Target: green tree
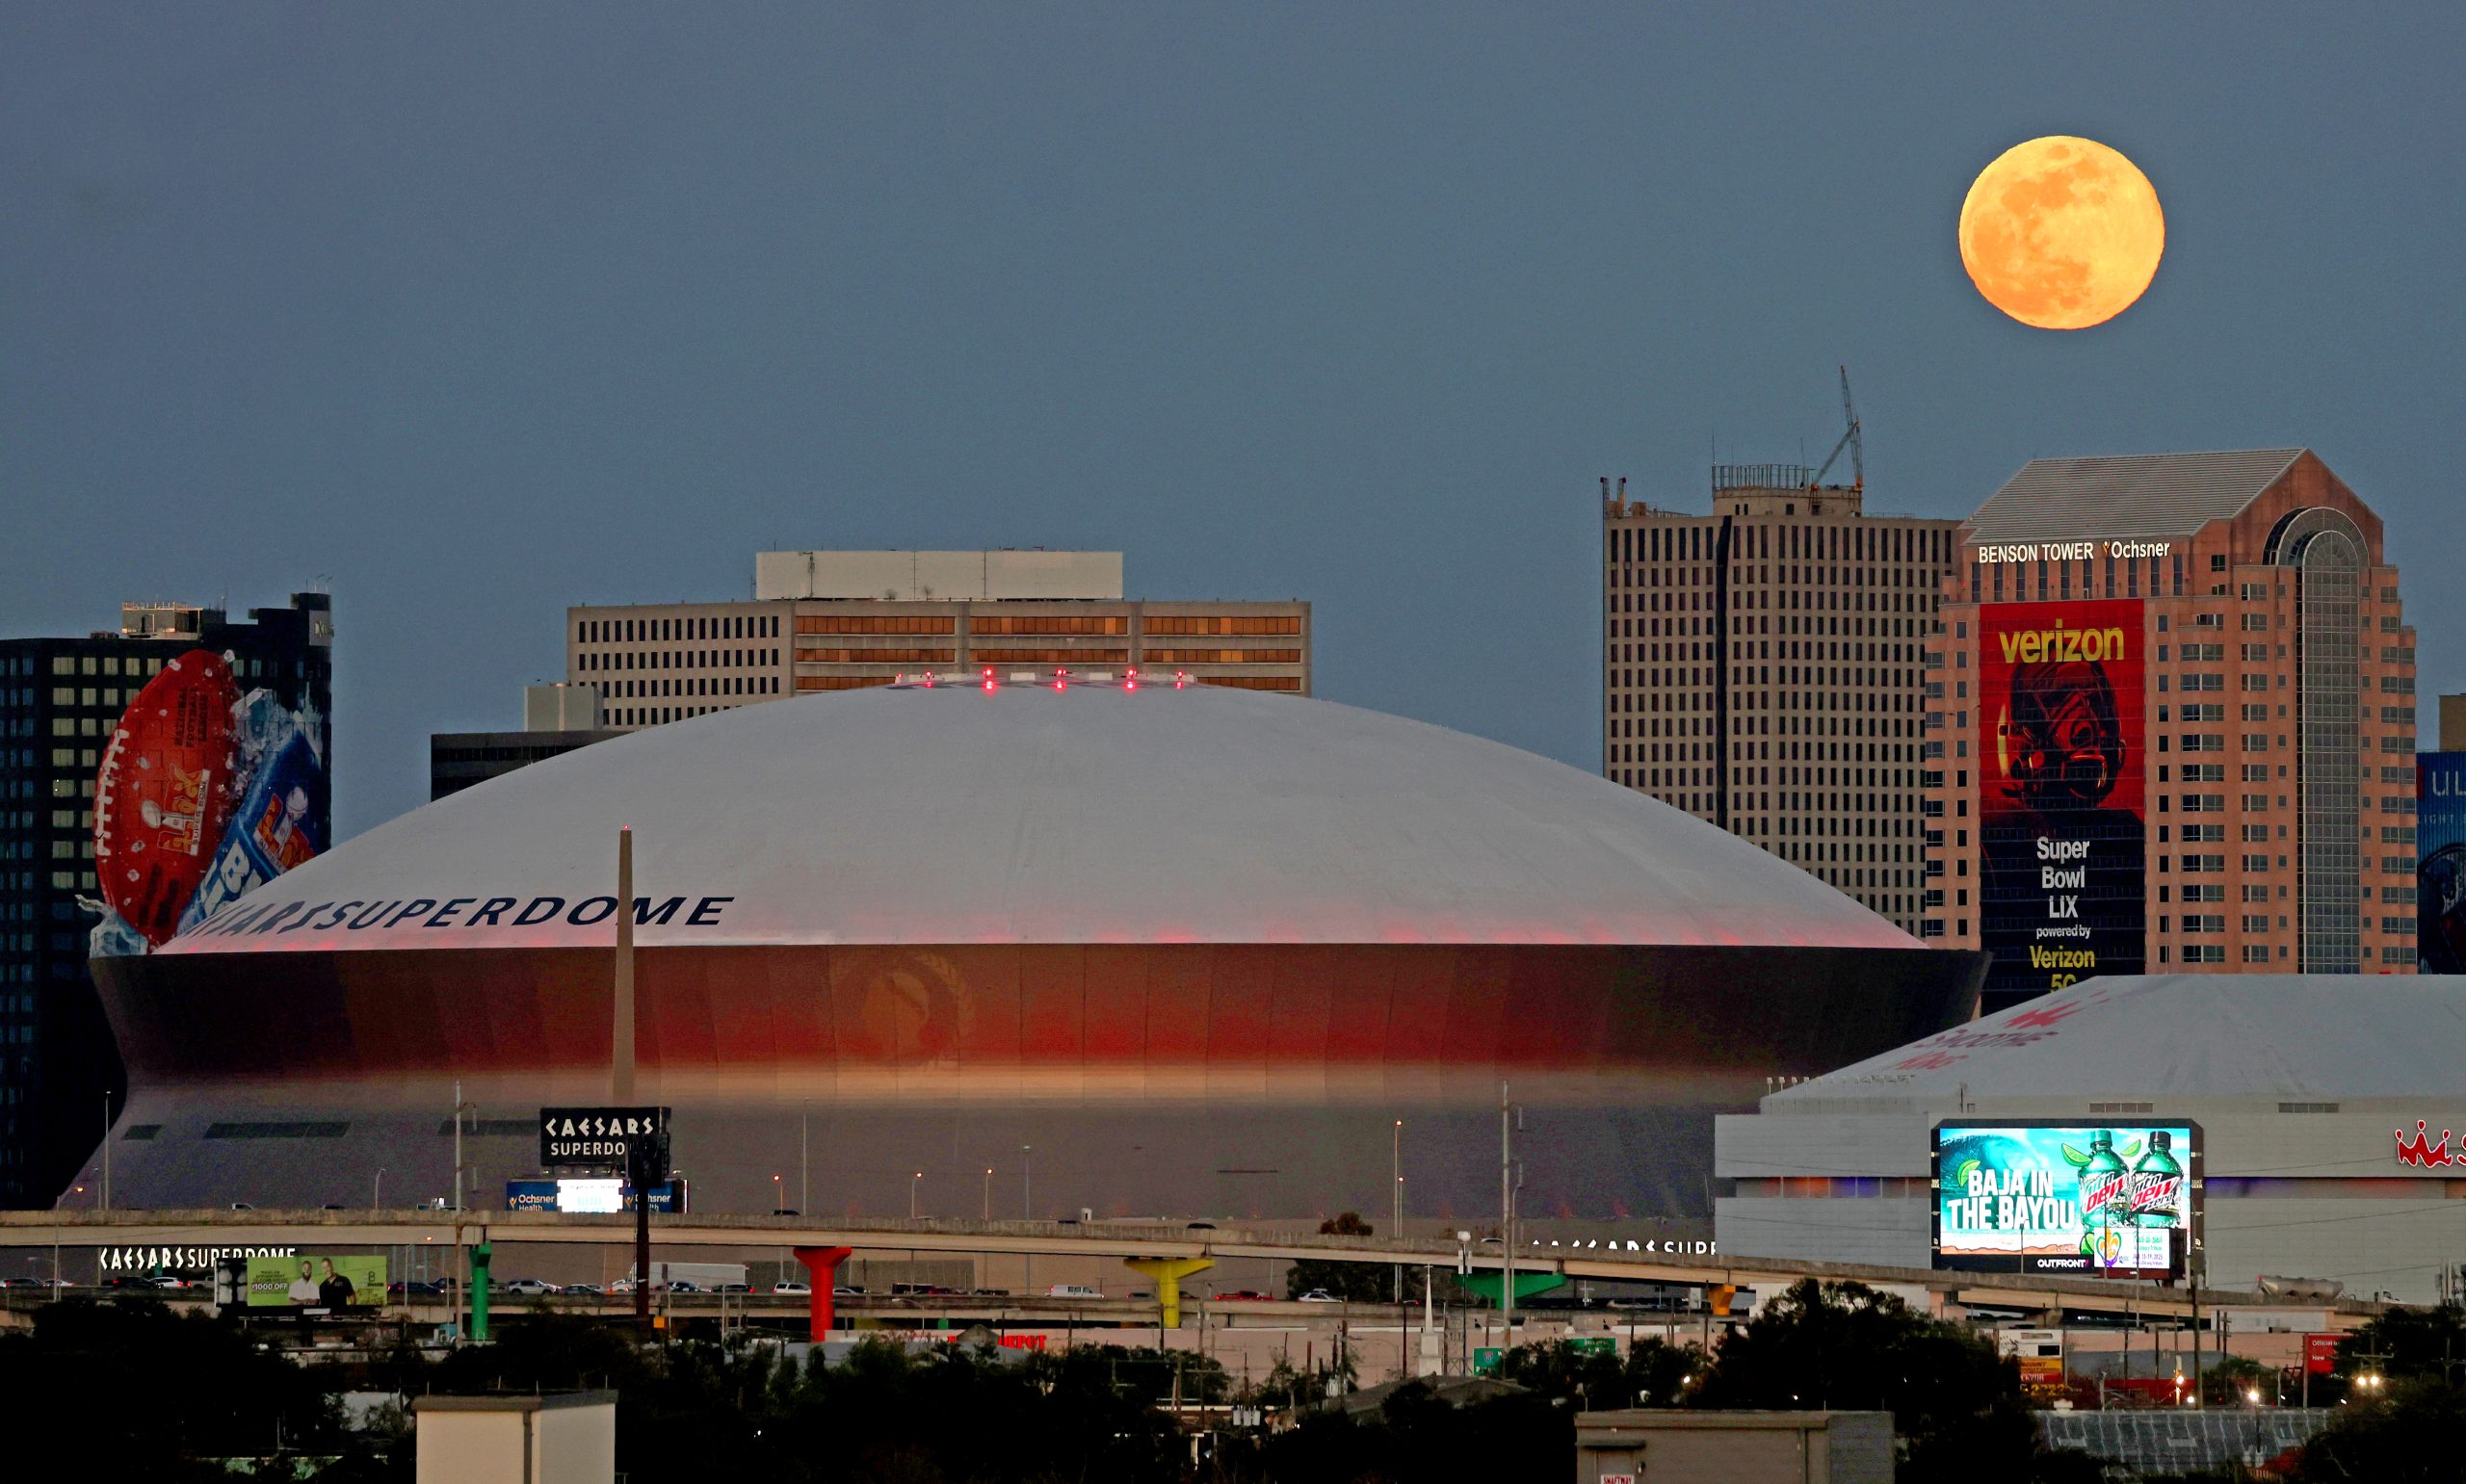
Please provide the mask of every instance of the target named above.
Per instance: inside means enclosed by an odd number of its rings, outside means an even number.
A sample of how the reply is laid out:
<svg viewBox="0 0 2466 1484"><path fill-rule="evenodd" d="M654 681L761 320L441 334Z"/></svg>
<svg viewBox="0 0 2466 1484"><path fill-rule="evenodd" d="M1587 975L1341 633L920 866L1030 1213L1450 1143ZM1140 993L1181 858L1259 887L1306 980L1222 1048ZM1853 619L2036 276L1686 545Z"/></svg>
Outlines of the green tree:
<svg viewBox="0 0 2466 1484"><path fill-rule="evenodd" d="M1687 1379L1702 1367L1702 1353L1693 1346L1671 1346L1655 1338L1639 1341L1626 1354L1582 1350L1565 1341L1515 1346L1502 1355L1498 1377L1530 1387L1547 1396L1586 1410L1679 1405L1684 1398Z"/></svg>
<svg viewBox="0 0 2466 1484"><path fill-rule="evenodd" d="M1391 1266L1375 1263L1304 1259L1294 1263L1285 1278L1288 1299L1320 1289L1348 1303L1385 1304L1393 1300L1393 1272ZM1365 1237L1375 1235L1374 1228L1356 1212L1349 1211L1320 1223L1320 1235Z"/></svg>
<svg viewBox="0 0 2466 1484"><path fill-rule="evenodd" d="M2300 1449L2292 1477L2295 1484L2450 1484L2461 1476L2461 1459L2466 1459L2466 1390L2434 1376L2425 1375L2400 1379L2388 1386L2382 1395L2342 1406L2327 1429Z"/></svg>
<svg viewBox="0 0 2466 1484"><path fill-rule="evenodd" d="M1974 1333L1911 1312L1900 1298L1852 1283L1827 1285L1803 1279L1720 1344L1692 1401L1706 1408L1888 1410L1906 1451L1897 1476L1903 1484L2074 1476L2077 1461L2046 1451L2020 1391L2016 1365Z"/></svg>
<svg viewBox="0 0 2466 1484"><path fill-rule="evenodd" d="M117 1298L107 1303L72 1297L36 1310L33 1329L0 1334L0 1396L7 1396L10 1412L41 1436L75 1449L77 1476L100 1479L179 1480L228 1475L197 1460L273 1453L278 1445L296 1452L333 1452L343 1447L338 1407L316 1375L251 1342L241 1329L198 1315L176 1315L153 1298Z"/></svg>

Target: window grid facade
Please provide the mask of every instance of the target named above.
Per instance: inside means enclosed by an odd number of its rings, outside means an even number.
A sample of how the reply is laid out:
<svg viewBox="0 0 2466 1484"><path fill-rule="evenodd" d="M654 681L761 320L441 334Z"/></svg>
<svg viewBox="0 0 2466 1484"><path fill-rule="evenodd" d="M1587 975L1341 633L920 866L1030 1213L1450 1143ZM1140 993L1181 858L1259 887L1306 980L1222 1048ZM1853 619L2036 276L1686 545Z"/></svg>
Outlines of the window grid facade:
<svg viewBox="0 0 2466 1484"><path fill-rule="evenodd" d="M1197 603L1104 599L916 601L894 599L764 599L733 603L570 608L566 619L567 682L596 688L609 730L624 731L786 697L875 688L924 669L970 671L982 666L1181 670L1202 684L1310 694L1309 603ZM1204 651L1189 643L1198 634L1210 637Z"/></svg>
<svg viewBox="0 0 2466 1484"><path fill-rule="evenodd" d="M2380 915L2379 904L2410 898L2414 885L2415 636L2403 620L2397 567L2382 560L2380 521L2308 452L2237 510L2167 538L2164 557L1981 562L1978 530L1966 524L1925 664L1955 709L1979 676L1980 611L1986 603L2059 601L2067 579L2077 598L2139 598L2144 625L2145 973L2413 973L2414 917ZM1983 914L1969 891L1980 863L1977 827L1983 775L1974 761L1953 757L1928 777L1927 872L1948 890L1930 904L1921 937L1949 948L1981 948ZM2099 510L2082 510L2082 539L2142 534L2105 530Z"/></svg>
<svg viewBox="0 0 2466 1484"><path fill-rule="evenodd" d="M1725 483L1718 471L1711 515L1676 513L1616 497L1604 504L1604 776L1710 821L1805 870L1915 934L1935 883L1925 877L1921 776L1942 741L1930 725L1923 650L1952 555L1955 522L1864 514L1861 490Z"/></svg>

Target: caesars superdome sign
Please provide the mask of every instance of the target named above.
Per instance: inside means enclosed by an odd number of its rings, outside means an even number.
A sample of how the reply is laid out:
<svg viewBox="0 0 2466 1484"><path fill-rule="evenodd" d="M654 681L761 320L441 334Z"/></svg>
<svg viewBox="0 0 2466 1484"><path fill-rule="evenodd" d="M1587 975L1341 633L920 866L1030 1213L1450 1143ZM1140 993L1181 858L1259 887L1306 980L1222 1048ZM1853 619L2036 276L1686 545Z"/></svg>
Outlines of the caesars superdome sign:
<svg viewBox="0 0 2466 1484"><path fill-rule="evenodd" d="M526 898L509 896L272 903L245 905L217 917L186 936L199 938L280 934L303 929L354 931L409 927L422 929L533 926L557 922L584 927L609 921L618 910L615 896L586 897L569 901L564 897L542 895ZM634 898L633 916L637 925L718 926L732 896L689 897Z"/></svg>

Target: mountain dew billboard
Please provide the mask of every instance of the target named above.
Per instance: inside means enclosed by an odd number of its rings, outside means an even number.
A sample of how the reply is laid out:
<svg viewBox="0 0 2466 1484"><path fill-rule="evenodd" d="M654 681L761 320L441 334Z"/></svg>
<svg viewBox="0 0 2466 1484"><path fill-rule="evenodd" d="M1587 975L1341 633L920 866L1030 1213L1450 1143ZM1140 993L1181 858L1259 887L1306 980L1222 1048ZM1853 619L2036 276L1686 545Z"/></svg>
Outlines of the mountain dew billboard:
<svg viewBox="0 0 2466 1484"><path fill-rule="evenodd" d="M2078 1124L1946 1121L1934 1129L1934 1267L2160 1280L2180 1276L2197 1217L2199 1127L2191 1123Z"/></svg>

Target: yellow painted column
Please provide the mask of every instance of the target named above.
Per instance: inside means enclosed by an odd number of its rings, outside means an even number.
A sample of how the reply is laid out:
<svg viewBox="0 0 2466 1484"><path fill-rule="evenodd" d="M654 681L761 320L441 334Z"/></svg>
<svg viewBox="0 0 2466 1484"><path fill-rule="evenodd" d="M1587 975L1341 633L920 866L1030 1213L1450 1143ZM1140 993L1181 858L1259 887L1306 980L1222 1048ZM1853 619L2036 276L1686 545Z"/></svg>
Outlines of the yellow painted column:
<svg viewBox="0 0 2466 1484"><path fill-rule="evenodd" d="M1180 1327L1180 1283L1183 1278L1212 1267L1214 1260L1205 1258L1162 1259L1132 1258L1124 1260L1126 1265L1153 1280L1165 1328Z"/></svg>

